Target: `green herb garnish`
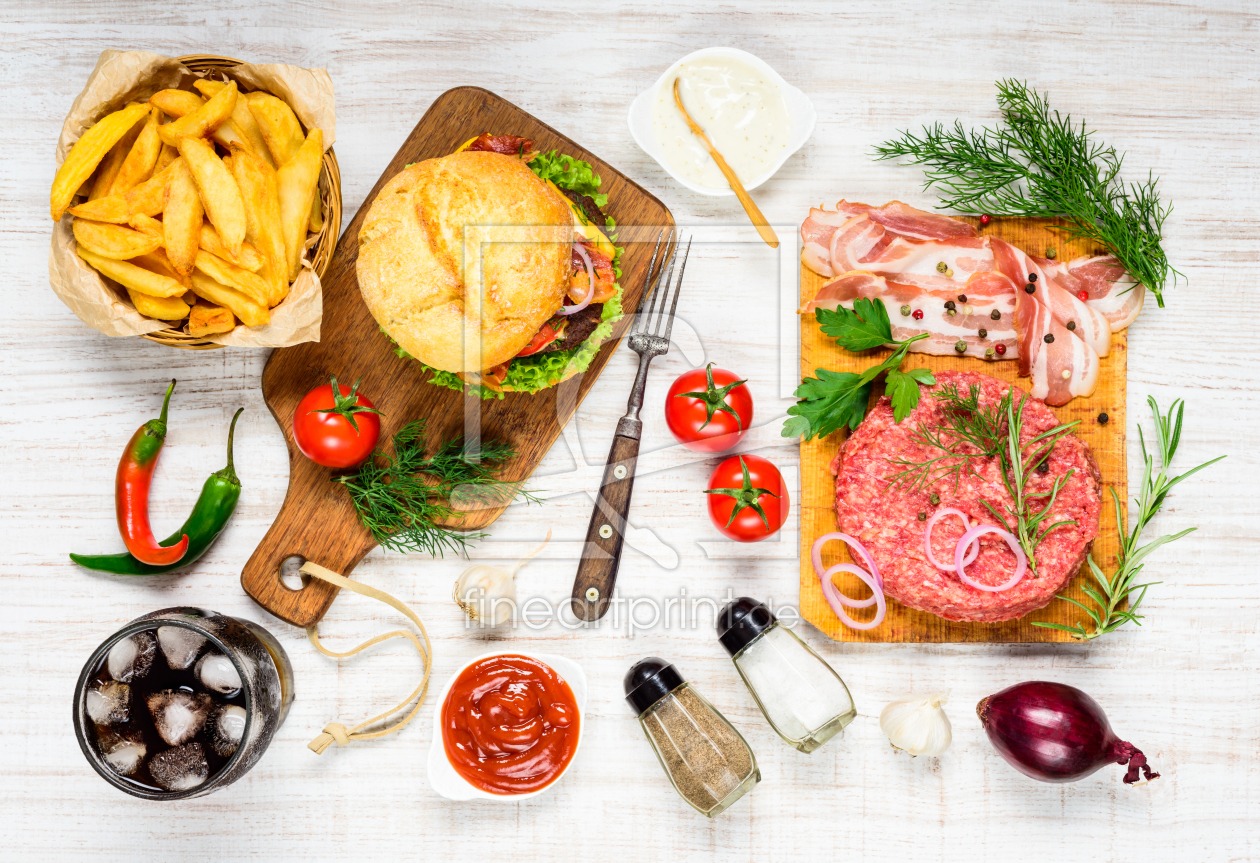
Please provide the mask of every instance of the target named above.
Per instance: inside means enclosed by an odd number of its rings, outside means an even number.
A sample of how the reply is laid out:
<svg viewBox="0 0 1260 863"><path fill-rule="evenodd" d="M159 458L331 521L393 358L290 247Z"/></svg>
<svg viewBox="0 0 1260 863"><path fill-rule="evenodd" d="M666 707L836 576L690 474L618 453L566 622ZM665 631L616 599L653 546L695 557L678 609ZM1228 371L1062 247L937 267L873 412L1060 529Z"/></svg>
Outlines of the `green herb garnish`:
<svg viewBox="0 0 1260 863"><path fill-rule="evenodd" d="M1142 532L1159 511L1172 488L1183 480L1225 457L1221 456L1204 463L1178 476L1170 478L1168 471L1179 443L1185 404L1179 399L1173 403L1167 415L1162 415L1154 398L1147 396L1154 415L1160 462L1157 473L1153 457L1147 450L1142 429L1138 427L1144 462L1142 489L1135 501L1138 507L1137 519L1131 531L1126 530L1126 522L1118 493L1111 487L1120 539L1117 571L1109 578L1090 556L1088 563L1098 589L1084 583L1082 589L1096 605L1097 610L1065 595L1059 597L1081 608L1089 615L1092 625L1088 630L1082 622L1069 626L1055 623L1033 622L1034 626L1070 632L1077 640L1090 640L1114 631L1129 622L1140 626L1143 616L1136 613L1150 587L1161 582L1135 583L1144 566L1144 560L1160 546L1184 537L1197 528L1191 527L1171 535L1164 535L1142 546L1137 545ZM1119 608L1127 603L1127 609Z"/></svg>
<svg viewBox="0 0 1260 863"><path fill-rule="evenodd" d="M436 521L462 517L452 505L452 498L463 504L462 508L503 505L520 495L528 502L538 502L540 498L521 489L521 483L500 481L493 476L498 467L517 453L501 441L483 440L475 458L461 436L446 442L431 456L425 456L425 422L420 420L407 423L393 437L394 455L389 455L379 448L354 474L333 479L346 489L360 519L381 547L402 553L421 551L440 557L447 551L465 553L471 543L487 534L466 532L437 525Z"/></svg>
<svg viewBox="0 0 1260 863"><path fill-rule="evenodd" d="M815 315L824 332L847 350L859 352L890 344L896 346L892 354L883 362L858 373L815 369L816 377L804 379L793 395L801 401L787 410L789 416L781 432L783 437L793 438L801 436L808 440L845 428L855 429L864 419L874 380L882 373L887 373L885 388L893 407L895 421L900 422L916 407L920 399L920 385L934 385L935 379L929 370L921 368L903 372L899 368L911 345L930 334L922 333L904 341L895 341L886 307L882 299L857 298L853 308L816 309Z"/></svg>
<svg viewBox="0 0 1260 863"><path fill-rule="evenodd" d="M1106 246L1135 280L1151 290L1161 308L1165 307L1162 292L1171 276L1174 284L1183 274L1170 266L1162 247L1162 224L1173 208L1160 204L1156 178L1149 172L1146 182L1125 184L1119 176L1124 155L1096 141L1085 127L1049 108L1047 97L1029 89L1025 83L1010 79L997 82L999 108L1006 125L969 132L960 124L925 126L919 136L908 131L876 148L876 159L908 158L912 164L925 164L926 188L936 187L942 196L939 207L965 213L1044 218L1068 217L1070 224L1057 227L1070 236L1083 238Z"/></svg>

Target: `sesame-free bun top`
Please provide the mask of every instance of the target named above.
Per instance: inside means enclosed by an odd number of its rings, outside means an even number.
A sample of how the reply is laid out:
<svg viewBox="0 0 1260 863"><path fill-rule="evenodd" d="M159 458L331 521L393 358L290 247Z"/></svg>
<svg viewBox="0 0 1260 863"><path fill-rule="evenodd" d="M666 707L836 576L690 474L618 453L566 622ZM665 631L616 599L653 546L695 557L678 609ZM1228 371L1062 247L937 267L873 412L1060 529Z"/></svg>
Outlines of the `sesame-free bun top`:
<svg viewBox="0 0 1260 863"><path fill-rule="evenodd" d="M544 323L561 308L571 271L572 216L567 204L518 158L490 152L461 152L413 164L387 182L373 203L360 230L357 275L362 295L373 317L404 350L430 367L453 372L479 372L508 361L528 344Z"/></svg>

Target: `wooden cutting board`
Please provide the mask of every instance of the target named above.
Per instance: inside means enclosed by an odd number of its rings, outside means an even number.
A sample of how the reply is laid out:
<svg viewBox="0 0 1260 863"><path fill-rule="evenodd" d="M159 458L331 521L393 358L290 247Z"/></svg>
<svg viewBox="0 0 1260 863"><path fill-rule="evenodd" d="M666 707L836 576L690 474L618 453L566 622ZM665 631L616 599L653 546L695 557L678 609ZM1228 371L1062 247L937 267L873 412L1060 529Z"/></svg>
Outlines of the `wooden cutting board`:
<svg viewBox="0 0 1260 863"><path fill-rule="evenodd" d="M598 377L629 324L640 297L654 239L661 227L674 224L671 213L657 198L575 142L495 94L479 88L463 87L444 92L430 107L394 157L341 238L323 282L322 341L275 350L261 377L264 399L285 435L291 461L287 495L277 518L245 566L240 579L246 592L271 613L295 626L309 626L324 616L338 590L323 581L312 581L299 590L290 589L278 578L285 559L310 560L345 576L377 544L361 525L343 488L329 480L335 474L302 456L294 443L292 421L297 402L312 388L328 382L331 373L346 385L361 377L363 390L383 414L381 436L384 443L407 421L426 418L430 447L464 432L465 397L459 392L427 384L428 375L416 361L399 358L362 301L356 278L357 240L363 218L382 186L409 163L449 154L470 138L485 132L532 137L538 150L556 150L592 164L609 199L606 211L619 225L617 244L626 247L621 259L624 316L585 374L564 384L566 396L557 401L555 386L535 395L508 393L504 399L481 402L482 437L505 439L519 453L501 471L503 480L523 480L530 476ZM501 514L505 506L471 512L453 526L468 529L485 528Z"/></svg>
<svg viewBox="0 0 1260 863"><path fill-rule="evenodd" d="M889 598L884 622L873 630L857 631L842 624L826 601L811 562L811 547L817 537L837 529L834 508L834 478L829 468L846 434L837 433L801 445L802 501L801 505L800 606L805 619L837 641L880 642L1059 642L1073 640L1066 632L1032 626L1034 620L1072 625L1088 618L1083 611L1058 597L1047 606L1018 620L999 623L952 622L928 613L910 609ZM1091 555L1107 575L1114 572L1119 547L1114 508L1107 486L1115 486L1123 502L1127 495L1126 440L1127 330L1113 334L1111 352L1102 360L1098 386L1092 397L1076 399L1054 411L1062 422L1081 421L1075 432L1089 445L1099 465L1104 486L1099 535ZM1050 229L1051 221L1026 219L994 219L980 234L999 237L1033 255L1042 255L1052 247L1061 261L1104 251ZM859 354L847 352L822 333L813 315L801 315L801 375L812 376L816 368L857 372L883 360L891 352L885 349ZM932 356L910 353L902 368L926 367L934 371L952 369L982 372L1029 389L1032 381L1019 377L1017 360L990 362L979 358ZM801 266L801 301L804 305L829 280ZM859 599L870 593L857 577L843 572L834 581L843 593ZM842 542L829 542L823 551L824 568L851 560ZM1063 592L1074 599L1090 604L1080 585L1093 577L1084 566ZM1107 424L1097 422L1100 412L1109 416ZM856 611L857 619L867 619L868 611ZM877 386L872 402L884 393Z"/></svg>

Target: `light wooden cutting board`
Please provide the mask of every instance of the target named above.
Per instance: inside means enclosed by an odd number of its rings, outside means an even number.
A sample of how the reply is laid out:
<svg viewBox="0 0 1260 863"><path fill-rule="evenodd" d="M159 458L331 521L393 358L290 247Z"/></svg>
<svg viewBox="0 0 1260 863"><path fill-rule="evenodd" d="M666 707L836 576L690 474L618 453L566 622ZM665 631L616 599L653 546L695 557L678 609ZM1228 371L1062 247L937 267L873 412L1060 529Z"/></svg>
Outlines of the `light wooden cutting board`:
<svg viewBox="0 0 1260 863"><path fill-rule="evenodd" d="M806 619L834 640L868 642L1059 642L1073 640L1066 632L1032 626L1034 620L1072 625L1088 618L1082 610L1057 597L1046 607L1017 620L1000 623L954 622L904 606L889 597L885 621L873 630L857 631L843 625L827 603L811 562L811 546L817 537L837 529L834 508L834 477L828 469L846 436L841 432L801 444L802 501L801 506L800 609ZM1092 557L1108 576L1114 571L1119 546L1114 507L1107 487L1114 486L1124 501L1127 494L1126 445L1127 331L1113 334L1111 352L1102 360L1098 386L1092 397L1076 399L1055 411L1062 422L1081 421L1075 432L1089 445L1100 468L1104 488L1099 535L1092 548ZM1001 238L1029 253L1043 257L1047 249L1055 248L1059 260L1105 252L1051 229L1049 220L994 219L980 234ZM887 348L853 355L823 334L812 313L801 317L801 373L810 377L818 368L858 372L884 359L890 352ZM1019 377L1017 360L989 361L967 356L932 356L910 353L902 368L926 367L934 371L953 369L981 372L1029 389L1032 381ZM801 303L809 301L828 280L801 266ZM857 577L843 572L834 581L843 593L860 599L870 593ZM823 550L824 568L851 560L843 543L831 541ZM1085 565L1067 586L1066 595L1090 605L1081 588L1084 579L1094 580ZM882 386L876 386L872 400L883 395ZM1105 411L1110 420L1102 425L1097 418ZM859 609L854 615L870 614Z"/></svg>

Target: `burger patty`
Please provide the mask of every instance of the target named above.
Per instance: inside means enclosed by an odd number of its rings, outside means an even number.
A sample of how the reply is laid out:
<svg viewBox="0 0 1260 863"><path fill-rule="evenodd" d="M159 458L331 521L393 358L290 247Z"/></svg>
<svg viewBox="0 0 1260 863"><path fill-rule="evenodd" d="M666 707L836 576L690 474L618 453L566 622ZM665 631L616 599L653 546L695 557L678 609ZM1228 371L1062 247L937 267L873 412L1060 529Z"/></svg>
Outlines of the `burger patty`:
<svg viewBox="0 0 1260 863"><path fill-rule="evenodd" d="M563 337L552 342L538 352L539 354L572 349L582 344L598 326L601 321L603 305L593 303L581 311L569 316L567 325Z"/></svg>
<svg viewBox="0 0 1260 863"><path fill-rule="evenodd" d="M1004 513L1010 503L998 458L971 458L974 473L962 469L956 488L954 478L941 478L920 489L893 488L889 478L906 467L943 455L943 450L916 439L919 428L940 428L945 415L934 393L951 384L964 394L976 385L982 406L994 407L1011 388L1017 404L1024 391L992 377L972 372L936 371L936 386L924 387L920 403L902 423L895 423L889 398L883 396L842 446L830 469L836 477L835 507L839 529L859 539L879 567L885 594L907 606L958 621L996 622L1019 618L1048 604L1082 566L1099 531L1101 484L1098 468L1085 442L1072 434L1062 436L1053 447L1046 473L1034 473L1026 488L1033 494L1049 491L1055 479L1070 473L1043 525L1065 520L1076 522L1053 528L1036 549L1037 576L1030 569L1015 587L1001 592L981 591L962 582L953 570L939 570L929 562L923 547L927 521L941 508L961 509L970 519L966 528L956 515L940 518L933 530L933 556L952 566L956 544L968 527L997 522L981 501ZM993 586L1008 581L1017 560L1001 537L991 534L980 537L980 553L966 569L969 578ZM1057 417L1043 402L1029 397L1024 407L1022 439L1026 442L1059 424ZM946 457L938 466L947 467L962 459Z"/></svg>

